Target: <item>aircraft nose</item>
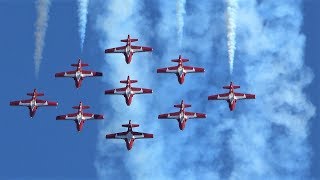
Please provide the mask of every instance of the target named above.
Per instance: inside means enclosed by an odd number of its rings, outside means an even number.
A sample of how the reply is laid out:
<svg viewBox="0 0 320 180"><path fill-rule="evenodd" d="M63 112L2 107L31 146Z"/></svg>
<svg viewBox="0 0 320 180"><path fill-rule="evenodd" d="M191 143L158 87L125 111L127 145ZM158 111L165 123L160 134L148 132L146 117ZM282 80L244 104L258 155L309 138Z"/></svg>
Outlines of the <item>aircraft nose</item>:
<svg viewBox="0 0 320 180"><path fill-rule="evenodd" d="M185 127L185 124L184 123L180 123L179 126L180 130L183 131Z"/></svg>
<svg viewBox="0 0 320 180"><path fill-rule="evenodd" d="M183 84L184 82L184 78L182 77L180 77L178 78L179 84Z"/></svg>
<svg viewBox="0 0 320 180"><path fill-rule="evenodd" d="M127 56L126 57L126 64L130 64L131 60L131 58Z"/></svg>

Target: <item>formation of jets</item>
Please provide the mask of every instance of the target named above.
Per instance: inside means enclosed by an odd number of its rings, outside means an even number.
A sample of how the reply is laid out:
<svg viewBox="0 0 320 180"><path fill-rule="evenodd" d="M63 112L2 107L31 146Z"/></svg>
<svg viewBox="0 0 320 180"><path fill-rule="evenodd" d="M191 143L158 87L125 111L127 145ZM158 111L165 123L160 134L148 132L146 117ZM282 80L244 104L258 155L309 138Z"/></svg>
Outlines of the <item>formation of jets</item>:
<svg viewBox="0 0 320 180"><path fill-rule="evenodd" d="M104 119L104 115L83 112L85 109L89 109L91 107L80 102L78 106L71 107L78 110L74 113L56 116L56 120L71 120L75 122L77 131L81 131L86 120L100 120ZM201 118L206 118L206 114L202 113L192 112L185 111L192 105L186 103L182 100L180 104L173 105L174 107L179 108L179 111L165 114L160 114L157 119L176 119L178 122L180 130L184 130L188 119ZM136 80L131 80L129 74L126 80L122 80L119 82L127 85L124 87L115 89L105 90L105 95L121 95L125 97L125 101L127 106L131 105L134 94L149 94L153 93L153 90L144 88L132 87L132 84L139 82ZM188 62L190 59L186 59L179 55L179 58L171 60L173 62L178 62L177 66L161 68L157 69L157 73L172 73L176 74L179 84L184 84L186 73L201 73L206 72L204 68L190 66L186 66L182 63ZM139 124L134 124L129 120L128 124L123 124L122 127L127 127L127 131L106 135L106 139L123 139L126 143L127 150L131 150L135 139L153 138L153 134L132 131L132 129L139 126ZM77 68L72 71L60 72L55 74L55 77L68 77L74 79L76 88L80 88L84 78L89 77L103 76L102 72L83 70L83 67L88 66L85 62L84 64L80 58L76 64L72 64L70 65ZM241 87L232 83L231 81L229 86L223 86L224 89L229 89L228 93L212 95L208 96L208 100L224 100L228 102L230 111L234 111L237 100L246 99L255 99L255 94L250 94L238 93L233 90ZM31 93L26 94L33 97L30 99L10 102L10 106L25 106L29 108L29 113L31 118L35 116L36 111L38 107L47 106L57 106L59 103L38 99L38 96L44 96L44 93L40 93L35 90ZM120 41L125 42L125 46L106 49L104 53L123 53L127 64L131 63L133 54L137 52L145 52L154 50L151 47L135 46L130 43L137 41L139 39L131 39L129 34L127 38Z"/></svg>

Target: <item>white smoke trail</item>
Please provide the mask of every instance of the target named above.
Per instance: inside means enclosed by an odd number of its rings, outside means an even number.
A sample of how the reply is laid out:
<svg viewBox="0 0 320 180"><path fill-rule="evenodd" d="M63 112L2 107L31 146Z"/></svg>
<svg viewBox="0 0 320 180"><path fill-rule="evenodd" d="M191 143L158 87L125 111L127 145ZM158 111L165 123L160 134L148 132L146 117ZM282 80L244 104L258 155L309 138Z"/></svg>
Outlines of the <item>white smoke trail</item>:
<svg viewBox="0 0 320 180"><path fill-rule="evenodd" d="M185 83L186 88L181 88L174 75L163 76L152 73L157 66L168 66L169 59L177 58L180 53L184 56L193 60L194 65L203 66L205 61L211 58L212 53L203 53L212 50L212 45L201 47L201 42L207 42L212 37L212 33L204 33L207 29L214 30L206 14L210 14L210 0L200 4L192 1L192 6L199 10L202 21L197 21L196 17L189 18L192 22L196 21L201 28L195 29L195 37L196 46L189 53L178 52L178 46L172 33L176 28L176 24L170 20L176 15L174 1L161 1L162 8L156 9L157 3L146 6L147 2L137 4L130 1L125 1L126 9L122 9L123 5L114 1L110 1L104 10L105 14L98 18L97 25L104 40L101 42L102 48L111 47L118 45L119 39L123 38L123 31L129 30L139 34L136 30L142 29L140 40L147 37L153 40L153 44L162 44L155 48L152 58L145 59L141 58L142 54L136 54L132 63L128 66L122 66L123 55L107 56L108 66L105 70L110 74L107 81L111 81L112 87L119 87L118 78L129 72L138 78L140 87L150 87L154 88L153 101L148 100L148 97L135 96L133 106L125 107L122 97L105 97L112 98L110 102L112 109L115 113L111 116L99 135L98 156L96 164L98 175L101 179L109 178L130 179L194 179L198 177L204 179L217 179L219 176L213 165L208 165L213 162L221 148L215 147L209 152L203 151L203 147L212 147L221 143L221 139L215 139L217 132L211 132L210 137L199 140L196 132L198 127L209 127L205 121L190 120L184 133L180 131L176 121L172 120L165 121L156 119L159 112L163 113L173 111L172 105L180 102L182 98L194 105L194 111L201 111L202 107L194 100L195 94L192 99L188 96L167 95L174 87L182 90L181 94L186 94L189 90L193 91L197 89L197 86L190 87L193 78L203 80L204 75L194 76L190 75L190 80ZM120 126L126 118L137 119L141 126L140 131L154 133L156 137L152 140L137 140L134 147L128 154L122 141L113 141L102 139L107 132L115 132L123 130ZM147 16L146 9L156 14L161 14L161 19L154 25ZM207 166L199 166L198 171L193 171L194 164L204 162ZM202 147L199 151L194 151L195 146ZM195 46L190 42L187 47L189 49ZM175 170L178 166L183 167L183 171ZM136 16L142 11L146 16ZM208 137L209 133L204 132L204 136ZM110 114L110 105L106 113ZM160 87L158 82L163 82ZM153 29L158 29L154 33ZM171 154L175 154L174 159ZM131 167L135 167L134 172ZM164 41L167 45L163 46Z"/></svg>
<svg viewBox="0 0 320 180"><path fill-rule="evenodd" d="M78 0L78 9L79 23L79 27L80 43L81 51L83 50L84 40L85 42L86 30L87 18L88 12L88 8L89 0Z"/></svg>
<svg viewBox="0 0 320 180"><path fill-rule="evenodd" d="M253 106L248 107L246 114L239 115L236 122L237 126L233 128L233 134L230 140L230 146L234 155L234 169L231 175L231 179L266 179L308 179L308 175L310 163L310 147L307 137L309 133L308 121L315 113L315 109L303 92L305 88L312 80L312 74L309 69L304 66L303 54L305 43L305 36L300 33L303 17L301 11L301 0L282 1L272 0L257 2L253 0L244 0L239 3L238 20L238 50L245 74L243 78L251 91L256 93L257 97Z"/></svg>
<svg viewBox="0 0 320 180"><path fill-rule="evenodd" d="M177 0L176 3L176 9L177 25L177 29L178 41L180 48L182 44L183 35L184 21L184 16L186 13L185 8L186 0Z"/></svg>
<svg viewBox="0 0 320 180"><path fill-rule="evenodd" d="M44 42L46 31L48 24L50 2L50 0L38 0L36 1L37 19L35 25L35 49L34 56L35 70L35 74L37 78L38 76L41 62L42 58L42 54L44 46Z"/></svg>
<svg viewBox="0 0 320 180"><path fill-rule="evenodd" d="M228 52L230 71L230 75L232 74L233 70L234 58L236 46L236 20L237 14L238 4L237 0L227 0L227 10L226 14L227 18L227 40Z"/></svg>
<svg viewBox="0 0 320 180"><path fill-rule="evenodd" d="M108 103L108 109L105 113L108 119L100 130L98 148L98 157L95 165L100 179L129 179L131 171L129 165L138 149L145 143L149 144L155 140L137 140L132 150L127 152L124 141L120 140L107 140L104 138L106 133L125 131L126 129L121 127L121 124L126 124L130 118L134 122L142 125L136 130L152 133L154 128L148 129L147 127L150 122L146 117L147 111L147 106L152 98L152 95L136 95L130 107L127 107L122 96L104 96L103 101ZM140 13L142 4L142 1L128 0L120 1L115 0L107 2L103 1L98 2L94 2L96 6L103 7L103 14L98 15L96 23L97 29L101 37L101 51L107 48L125 45L119 39L125 39L129 33L132 38L139 38L137 44L144 45L149 45L144 39L146 38L139 32L139 28L147 27L141 19ZM129 74L131 79L137 79L139 82L133 86L140 87L151 88L148 78L145 74L151 74L152 69L147 65L153 60L150 60L151 53L138 53L134 55L132 63L127 65L122 54L106 54L106 66L102 69L109 75L106 81L106 85L105 89L109 89L122 87L124 85L119 83L119 80L124 80ZM110 110L114 112L112 114Z"/></svg>
<svg viewBox="0 0 320 180"><path fill-rule="evenodd" d="M275 0L261 1L258 5L255 0L239 0L238 23L238 50L241 61L235 83L242 86L239 91L257 94L256 100L238 102L235 112L229 112L227 104L222 102L207 102L207 95L223 92L220 87L228 83L225 72L227 68L222 60L225 56L224 42L225 33L222 2L208 0L199 2L190 1L190 6L196 13L191 13L184 17L186 23L184 29L189 33L184 38L184 51L179 51L175 39L176 22L170 21L175 15L175 1L142 1L138 3L127 0L124 10L121 2L111 1L105 4L104 14L100 15L97 22L97 27L102 38L101 48L117 46L120 39L129 31L140 38L151 39L155 50L151 58L142 58L142 54L135 55L133 63L124 67L123 55L107 55L107 65L103 69L109 73L107 88L119 87L118 79L130 73L138 79L140 87L149 87L154 88L153 101L150 101L149 96L141 97L135 96L133 106L126 107L121 97L104 97L109 100L106 113L108 117L98 136L98 154L96 165L99 179L251 179L305 179L310 163L310 148L307 142L308 128L308 121L315 112L314 107L305 96L303 89L313 80L309 70L303 66L304 37L300 32L302 17L300 0L282 1ZM178 85L174 76L153 74L149 71L170 65L169 60L180 54L191 60L189 64L206 68L206 75L187 75L184 86ZM153 140L137 141L131 152L127 152L123 141L112 141L103 139L106 133L123 131L120 125L129 119L136 120L142 126L137 130L156 134ZM175 111L171 106L182 99L192 104L191 111L205 112L209 118L202 120L189 120L186 128L182 133L174 120L163 121L155 119L158 114ZM155 21L149 18L150 11L155 14ZM143 11L142 16L135 16Z"/></svg>

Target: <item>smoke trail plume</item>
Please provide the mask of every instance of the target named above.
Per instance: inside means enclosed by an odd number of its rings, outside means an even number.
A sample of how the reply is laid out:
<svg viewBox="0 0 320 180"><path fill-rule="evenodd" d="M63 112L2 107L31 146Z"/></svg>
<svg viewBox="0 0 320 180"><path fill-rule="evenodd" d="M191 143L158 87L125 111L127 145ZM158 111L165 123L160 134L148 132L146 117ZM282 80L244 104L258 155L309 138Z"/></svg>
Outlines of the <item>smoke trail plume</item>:
<svg viewBox="0 0 320 180"><path fill-rule="evenodd" d="M99 135L98 148L98 156L95 165L100 179L106 179L106 177L113 179L129 179L131 172L128 163L121 158L127 158L131 160L134 156L132 156L142 143L150 144L153 139L142 142L137 140L132 150L131 156L124 147L124 141L108 140L104 138L106 133L125 131L125 129L121 128L121 124L126 124L130 118L135 123L142 124L138 130L153 133L152 130L147 128L148 121L145 117L147 106L152 98L152 95L135 96L131 105L127 107L122 96L105 96L103 101L109 103L107 113L109 117L109 121L101 127ZM140 19L142 1L129 0L117 1L119 0L105 1L103 0L99 2L95 2L98 7L103 7L102 14L98 14L96 25L101 37L101 51L107 48L115 47L124 45L119 40L126 38L129 33L132 38L139 38L138 43L142 45L150 45L145 41L145 37L139 31L139 27L144 28L148 26ZM127 78L127 74L132 79L136 79L140 82L134 85L137 87L142 87L151 88L150 81L145 74L151 74L151 69L147 60L152 58L150 53L138 53L134 55L132 63L129 65L125 64L124 57L122 54L106 54L106 66L102 69L110 75L106 82L106 89L118 88L124 86L118 82ZM115 112L110 114L110 109ZM151 32L150 28L146 30ZM114 153L106 153L111 151Z"/></svg>
<svg viewBox="0 0 320 180"><path fill-rule="evenodd" d="M233 71L234 57L236 46L236 18L237 14L238 4L237 0L227 0L227 10L226 14L227 18L227 38L228 54L230 70L230 75L231 75Z"/></svg>
<svg viewBox="0 0 320 180"><path fill-rule="evenodd" d="M79 23L79 27L80 43L81 51L83 50L83 46L86 34L86 28L87 20L88 8L89 0L78 0L78 9Z"/></svg>
<svg viewBox="0 0 320 180"><path fill-rule="evenodd" d="M101 51L108 47L119 46L118 42L129 33L138 38L141 45L151 45L155 50L151 57L147 54L135 54L132 64L126 66L123 61L123 55L106 55L106 65L102 68L110 75L106 81L106 88L119 87L119 79L129 74L140 82L137 86L151 88L155 91L151 96L135 96L131 106L127 108L122 97L104 97L108 118L100 129L97 148L98 153L95 165L100 179L214 179L229 179L233 180L244 179L308 179L307 175L310 164L310 146L307 141L308 131L308 122L315 113L315 109L303 91L312 80L312 72L304 66L303 55L305 36L300 33L302 21L301 0L280 1L276 0L261 1L251 0L240 0L237 14L237 38L240 66L234 81L241 86L240 92L253 93L257 95L257 100L238 101L235 112L229 112L226 102L207 101L207 95L225 92L220 87L229 83L226 77L227 65L219 59L226 59L225 37L224 3L220 1L204 0L200 2L190 1L190 9L186 9L188 13L184 18L186 23L184 28L188 35L184 36L184 51L180 51L176 42L176 21L171 21L176 15L176 1L138 1L128 0L124 2L115 0L106 2L102 0L103 14L98 14L96 25L101 37ZM137 140L132 150L128 153L123 141L104 140L105 133L125 131L119 126L127 122L128 118L141 125L136 131L154 133L154 140ZM175 76L152 73L156 68L170 66L170 59L176 58L181 53L184 58L190 59L189 65L206 67L206 74L188 74L183 85L179 85ZM188 120L185 131L180 131L175 120L157 120L157 114L176 111L171 106L183 100L191 105L190 111L207 113L207 119L199 120ZM150 18L151 13L154 18Z"/></svg>
<svg viewBox="0 0 320 180"><path fill-rule="evenodd" d="M301 26L303 22L302 7L301 0L282 1L272 0L256 2L247 0L239 4L238 18L237 22L238 28L238 45L239 59L244 70L244 74L239 77L244 79L250 90L256 93L257 97L256 101L253 106L249 106L246 114L242 113L238 115L236 122L237 126L233 127L233 134L230 140L230 147L234 155L234 168L231 174L232 179L263 179L268 176L268 179L309 179L308 175L310 164L311 150L308 141L309 128L308 125L310 119L315 113L315 108L307 98L304 92L305 87L310 84L313 78L312 73L309 68L304 67L304 57L305 37L301 32Z"/></svg>
<svg viewBox="0 0 320 180"><path fill-rule="evenodd" d="M37 19L35 25L35 49L34 56L35 70L35 74L37 78L38 76L41 62L42 58L42 54L44 46L44 42L46 31L48 24L50 2L50 0L38 0L36 1Z"/></svg>
<svg viewBox="0 0 320 180"><path fill-rule="evenodd" d="M177 29L178 41L180 48L182 44L183 34L184 20L184 16L186 13L185 8L186 0L177 0L176 3L176 9L177 25Z"/></svg>
<svg viewBox="0 0 320 180"><path fill-rule="evenodd" d="M138 34L139 40L142 46L143 39L152 39L154 50L152 58L142 58L148 54L135 54L134 60L130 66L123 66L119 58L124 59L122 55L107 56L107 65L104 69L112 76L108 78L109 87L119 87L118 79L128 73L133 74L139 81L139 87L152 87L155 93L151 96L135 96L133 103L130 107L126 107L122 97L106 97L105 99L113 98L108 102L115 113L111 114L108 107L109 121L101 129L99 135L98 154L96 165L98 176L102 179L108 178L133 179L194 179L198 177L202 179L215 179L219 176L213 165L209 165L217 155L221 148L219 146L222 140L212 138L219 134L215 132L210 132L212 137L209 137L209 144L207 138L199 140L197 133L199 127L214 127L201 120L189 120L186 131L181 133L175 120L161 121L156 119L159 112L163 113L173 111L172 105L180 102L182 98L194 105L194 111L204 111L204 109L196 99L201 99L197 93L190 97L183 95L197 90L198 86L191 86L194 81L202 82L204 75L190 76L190 81L186 82L185 88L181 88L174 75L163 76L153 73L155 68L169 65L170 60L178 57L179 53L183 53L184 57L192 59L196 66L204 66L206 60L210 59L212 44L204 47L200 45L212 38L212 33L205 33L207 29L214 30L206 14L210 14L211 1L207 0L200 4L192 1L191 6L199 11L199 16L189 17L189 21L200 27L193 30L194 38L191 44L191 37L187 38L188 43L186 48L191 49L190 52L179 52L174 32L177 26L171 19L176 16L175 1L161 1L161 9L157 2L142 1L138 3L126 0L126 9L120 9L124 6L116 1L109 1L104 10L105 14L99 16L97 23L102 39L102 49L115 46L124 35L125 30L134 31L130 34ZM123 141L109 140L102 139L106 133L124 131L119 125L129 118L138 122L142 126L137 130L156 134L153 140L137 140L131 152L126 151ZM194 146L205 147L212 147L216 145L210 152L194 151ZM154 20L147 17L150 12L160 15L162 19ZM168 95L169 92L179 88L180 96ZM201 166L196 171L192 171L194 164L207 164L207 167ZM184 167L184 171L176 170L177 166ZM143 11L146 16L135 16ZM206 138L209 133L202 133ZM163 46L163 42L167 42L167 46ZM202 16L201 22L197 19ZM163 82L160 87L158 82ZM206 87L201 87L200 92ZM131 167L136 167L133 172ZM206 61L210 64L213 61ZM154 33L153 29L158 29ZM176 155L172 159L172 154Z"/></svg>

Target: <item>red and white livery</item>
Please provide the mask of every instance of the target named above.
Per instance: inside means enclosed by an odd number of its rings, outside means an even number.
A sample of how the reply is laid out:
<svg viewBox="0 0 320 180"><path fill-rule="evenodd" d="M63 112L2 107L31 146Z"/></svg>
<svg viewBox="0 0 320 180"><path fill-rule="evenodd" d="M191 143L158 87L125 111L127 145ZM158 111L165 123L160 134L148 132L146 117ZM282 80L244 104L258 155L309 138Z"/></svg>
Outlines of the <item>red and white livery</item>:
<svg viewBox="0 0 320 180"><path fill-rule="evenodd" d="M29 114L32 119L35 115L36 111L38 107L47 106L56 106L59 104L56 102L52 102L44 100L42 100L38 99L38 96L44 96L44 93L40 93L36 91L36 89L34 89L34 91L31 93L27 93L28 96L32 96L32 98L31 99L15 101L10 102L10 106L25 106L29 108Z"/></svg>
<svg viewBox="0 0 320 180"><path fill-rule="evenodd" d="M87 120L97 120L104 119L104 117L103 115L87 113L83 112L84 109L89 109L90 107L91 106L86 106L82 104L82 102L80 102L80 104L77 106L71 107L74 109L78 109L78 111L77 113L62 115L57 116L56 119L57 120L72 120L76 123L76 127L79 133L82 130L84 123Z"/></svg>
<svg viewBox="0 0 320 180"><path fill-rule="evenodd" d="M127 80L121 80L120 83L125 83L126 85L126 87L122 88L107 90L106 89L105 94L114 95L122 95L126 98L125 99L127 106L130 106L132 99L135 94L149 94L153 92L153 90L152 89L140 88L132 87L131 84L134 83L139 82L136 80L131 80L129 75L127 78Z"/></svg>
<svg viewBox="0 0 320 180"><path fill-rule="evenodd" d="M255 99L255 95L253 94L247 94L234 92L234 89L237 89L241 87L237 85L234 85L231 81L229 86L223 86L224 89L229 89L229 91L228 93L213 95L208 97L208 100L225 100L228 102L230 111L233 111L235 108L237 100L248 99Z"/></svg>
<svg viewBox="0 0 320 180"><path fill-rule="evenodd" d="M139 40L137 39L132 39L131 40L130 35L128 35L127 39L120 40L122 41L120 42L124 42L127 44L124 46L107 49L106 48L105 53L123 53L125 57L125 60L127 64L131 64L130 63L132 59L133 54L139 52L145 52L154 50L150 47L139 46L135 46L130 43L134 42Z"/></svg>
<svg viewBox="0 0 320 180"><path fill-rule="evenodd" d="M158 116L158 119L175 119L178 121L180 130L184 130L186 123L188 119L199 118L206 118L206 114L201 113L189 112L185 111L185 108L191 107L191 105L189 104L184 104L184 103L183 99L180 104L174 105L174 107L179 108L180 108L179 112L175 112L166 114L162 114Z"/></svg>
<svg viewBox="0 0 320 180"><path fill-rule="evenodd" d="M172 62L176 62L179 64L176 66L169 67L157 69L157 73L173 73L177 75L178 81L181 84L185 83L184 82L185 77L187 73L201 73L206 71L204 70L206 69L197 67L185 66L184 67L183 62L187 62L190 60L188 59L183 59L180 54L179 57L180 58L171 60Z"/></svg>
<svg viewBox="0 0 320 180"><path fill-rule="evenodd" d="M153 138L153 134L138 132L133 131L132 128L137 127L139 127L139 124L132 124L131 121L130 119L128 124L123 124L122 127L126 127L128 128L126 132L122 132L111 134L107 134L106 137L108 139L121 139L125 140L127 149L128 151L132 149L134 142L137 139Z"/></svg>
<svg viewBox="0 0 320 180"><path fill-rule="evenodd" d="M81 69L86 66L90 66L88 64L82 63L81 59L79 59L77 64L71 64L71 66L76 67L76 70L73 71L61 72L55 74L55 77L67 77L72 78L74 79L76 88L80 88L81 85L84 78L87 77L92 77L101 76L104 74L101 72L97 72L85 70Z"/></svg>

